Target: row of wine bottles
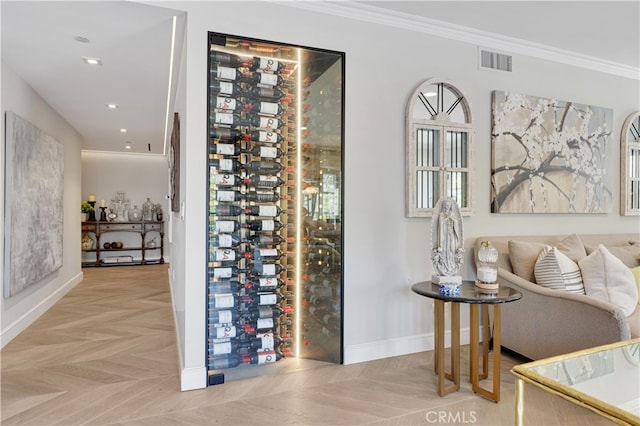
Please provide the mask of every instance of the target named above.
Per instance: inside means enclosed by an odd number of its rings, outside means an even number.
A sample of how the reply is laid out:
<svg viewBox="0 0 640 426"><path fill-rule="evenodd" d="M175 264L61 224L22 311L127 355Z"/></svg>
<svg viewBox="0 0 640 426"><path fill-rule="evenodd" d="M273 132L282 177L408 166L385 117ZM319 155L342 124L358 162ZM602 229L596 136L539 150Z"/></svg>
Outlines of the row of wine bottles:
<svg viewBox="0 0 640 426"><path fill-rule="evenodd" d="M246 58L213 49L210 53L209 120L209 159L208 294L207 307L208 365L210 369L232 368L244 364L264 364L282 359L289 351L293 326L292 266L290 260L293 256L290 218L294 213L289 202L294 182L283 175L294 172L293 155L296 145L290 129L294 128L295 111L290 104L294 97L295 77L288 72L286 66L268 58Z"/></svg>

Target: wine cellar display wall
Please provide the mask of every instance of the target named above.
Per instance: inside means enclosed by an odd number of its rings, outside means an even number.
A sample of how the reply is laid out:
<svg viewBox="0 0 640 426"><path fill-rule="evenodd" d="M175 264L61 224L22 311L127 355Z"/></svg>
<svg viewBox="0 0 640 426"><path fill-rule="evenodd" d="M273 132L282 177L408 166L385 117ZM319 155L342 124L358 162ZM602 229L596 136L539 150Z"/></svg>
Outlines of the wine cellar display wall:
<svg viewBox="0 0 640 426"><path fill-rule="evenodd" d="M279 44L209 32L208 125L208 180L207 348L208 384L218 384L229 378L246 376L248 371L295 357L338 363L342 362L342 215L344 53Z"/></svg>

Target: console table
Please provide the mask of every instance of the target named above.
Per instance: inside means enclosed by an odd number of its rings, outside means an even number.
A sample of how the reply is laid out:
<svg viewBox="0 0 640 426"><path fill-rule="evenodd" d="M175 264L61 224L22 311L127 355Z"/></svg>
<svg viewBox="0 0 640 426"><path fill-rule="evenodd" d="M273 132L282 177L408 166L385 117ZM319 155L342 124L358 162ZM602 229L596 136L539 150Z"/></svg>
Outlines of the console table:
<svg viewBox="0 0 640 426"><path fill-rule="evenodd" d="M459 293L452 295L446 295L440 292L439 286L428 281L413 284L412 291L420 295L434 299L434 323L435 345L434 368L438 376L438 392L440 396L459 390L460 382L460 303L468 303L470 307L470 377L473 391L494 402L498 402L500 398L500 334L501 304L517 300L523 297L521 293L508 287L501 286L497 292L489 293L479 290L473 281L463 281ZM493 336L493 387L491 391L480 387L480 380L488 378L488 358L490 334L490 322L488 309L489 305L493 306L494 321ZM452 306L450 314L451 328L451 372L445 372L445 302L451 302ZM482 322L483 332L482 350L483 371L479 372L479 356L478 352L479 342L479 306L482 306ZM452 381L453 385L445 386L445 379Z"/></svg>
<svg viewBox="0 0 640 426"><path fill-rule="evenodd" d="M95 253L95 260L82 261L82 266L105 266L128 265L136 265L156 263L164 263L164 248L163 244L164 234L164 223L152 221L138 222L117 222L98 221L94 222L82 222L81 227L82 233L94 234L95 247L90 249L83 249L82 253ZM139 235L139 245L131 246L127 246L120 248L103 248L103 243L112 241L102 237L115 232L134 233ZM150 247L146 246L146 235L151 232L158 234L159 240L154 247ZM123 255L122 252L133 253L133 255Z"/></svg>

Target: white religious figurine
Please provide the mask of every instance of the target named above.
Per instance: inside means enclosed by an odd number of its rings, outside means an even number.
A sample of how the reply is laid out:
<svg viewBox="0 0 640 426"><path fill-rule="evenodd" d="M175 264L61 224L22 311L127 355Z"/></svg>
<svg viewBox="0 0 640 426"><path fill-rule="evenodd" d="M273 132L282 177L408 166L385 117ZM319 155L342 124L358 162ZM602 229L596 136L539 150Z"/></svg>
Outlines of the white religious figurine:
<svg viewBox="0 0 640 426"><path fill-rule="evenodd" d="M431 258L433 265L434 273L432 277L432 282L438 284L461 284L462 280L461 276L457 275L463 261L464 250L463 229L462 221L458 205L455 200L449 197L444 197L439 200L434 209L431 227L431 243L432 249Z"/></svg>

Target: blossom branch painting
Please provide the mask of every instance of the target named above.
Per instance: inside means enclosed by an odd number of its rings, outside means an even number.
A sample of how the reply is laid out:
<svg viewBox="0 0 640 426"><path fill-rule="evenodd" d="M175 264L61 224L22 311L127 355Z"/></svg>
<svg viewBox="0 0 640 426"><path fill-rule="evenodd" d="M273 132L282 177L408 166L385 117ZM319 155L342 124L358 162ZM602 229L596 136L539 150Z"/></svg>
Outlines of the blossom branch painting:
<svg viewBox="0 0 640 426"><path fill-rule="evenodd" d="M491 204L493 213L605 213L611 210L612 193L607 177L606 163L607 147L612 130L613 110L605 108L494 90L492 98L492 197Z"/></svg>

